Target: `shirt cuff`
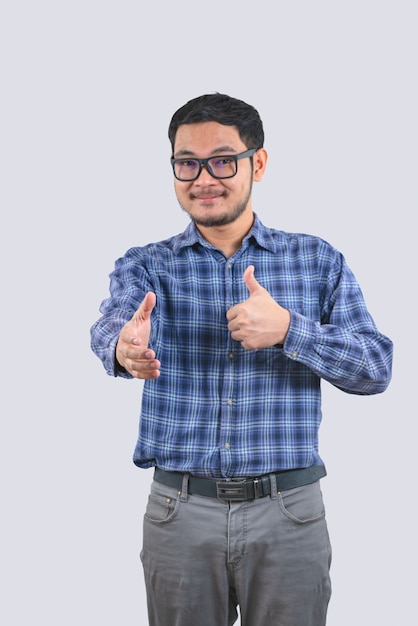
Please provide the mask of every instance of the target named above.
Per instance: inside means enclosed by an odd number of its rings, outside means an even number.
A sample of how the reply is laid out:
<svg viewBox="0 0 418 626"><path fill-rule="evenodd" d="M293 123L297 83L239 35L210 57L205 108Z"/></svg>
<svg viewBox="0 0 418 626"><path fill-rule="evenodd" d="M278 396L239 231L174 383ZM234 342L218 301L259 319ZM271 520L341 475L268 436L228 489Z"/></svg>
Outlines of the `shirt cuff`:
<svg viewBox="0 0 418 626"><path fill-rule="evenodd" d="M294 360L302 360L304 355L306 356L312 352L317 334L317 329L318 323L313 321L294 311L290 311L290 323L288 332L283 347L285 355Z"/></svg>

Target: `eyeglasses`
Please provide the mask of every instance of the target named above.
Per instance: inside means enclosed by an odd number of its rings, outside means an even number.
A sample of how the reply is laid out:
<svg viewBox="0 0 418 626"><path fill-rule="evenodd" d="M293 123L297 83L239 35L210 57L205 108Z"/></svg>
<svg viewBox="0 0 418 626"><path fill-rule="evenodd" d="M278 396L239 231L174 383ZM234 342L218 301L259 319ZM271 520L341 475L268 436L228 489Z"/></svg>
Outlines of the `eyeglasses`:
<svg viewBox="0 0 418 626"><path fill-rule="evenodd" d="M174 176L179 180L185 182L189 182L197 179L200 175L203 164L211 176L217 179L225 179L235 177L238 168L237 161L244 158L253 156L258 149L254 148L238 154L216 156L204 159L190 158L171 158L171 163L173 168Z"/></svg>

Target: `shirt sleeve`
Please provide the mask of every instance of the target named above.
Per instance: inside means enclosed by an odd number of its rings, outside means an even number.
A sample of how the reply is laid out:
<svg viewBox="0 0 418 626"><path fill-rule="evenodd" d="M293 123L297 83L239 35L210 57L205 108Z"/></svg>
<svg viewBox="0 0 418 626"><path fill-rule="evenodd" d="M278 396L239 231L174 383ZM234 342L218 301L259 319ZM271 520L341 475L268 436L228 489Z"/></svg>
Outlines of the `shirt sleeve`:
<svg viewBox="0 0 418 626"><path fill-rule="evenodd" d="M155 291L143 262L140 248L132 248L121 258L116 261L114 270L110 275L110 296L101 303L100 308L102 315L92 326L90 331L91 341L91 348L101 361L108 375L126 378L133 378L130 374L117 363L115 356L116 347L121 329L132 317L148 291ZM150 345L151 345L153 332L151 330Z"/></svg>
<svg viewBox="0 0 418 626"><path fill-rule="evenodd" d="M342 255L339 255L339 261L328 275L322 307L322 322L309 319L296 311L290 311L291 317L290 326L283 348L286 355L290 358L306 365L320 377L346 392L361 395L369 395L383 392L388 386L391 379L393 348L392 341L378 330L375 323L367 309L361 289Z"/></svg>

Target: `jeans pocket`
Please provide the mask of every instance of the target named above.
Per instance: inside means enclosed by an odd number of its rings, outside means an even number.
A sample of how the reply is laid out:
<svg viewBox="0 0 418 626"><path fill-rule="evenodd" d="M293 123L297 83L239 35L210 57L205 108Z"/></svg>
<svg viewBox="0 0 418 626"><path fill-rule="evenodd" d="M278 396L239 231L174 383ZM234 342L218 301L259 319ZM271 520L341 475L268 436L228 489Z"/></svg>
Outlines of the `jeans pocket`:
<svg viewBox="0 0 418 626"><path fill-rule="evenodd" d="M322 494L320 487L319 481L314 483L293 489L281 492L278 496L278 502L281 512L289 519L298 524L303 524L316 521L325 517L325 511Z"/></svg>
<svg viewBox="0 0 418 626"><path fill-rule="evenodd" d="M145 511L145 518L152 522L159 523L169 522L177 515L180 505L180 500L177 496L177 492L174 490L155 483L153 483Z"/></svg>

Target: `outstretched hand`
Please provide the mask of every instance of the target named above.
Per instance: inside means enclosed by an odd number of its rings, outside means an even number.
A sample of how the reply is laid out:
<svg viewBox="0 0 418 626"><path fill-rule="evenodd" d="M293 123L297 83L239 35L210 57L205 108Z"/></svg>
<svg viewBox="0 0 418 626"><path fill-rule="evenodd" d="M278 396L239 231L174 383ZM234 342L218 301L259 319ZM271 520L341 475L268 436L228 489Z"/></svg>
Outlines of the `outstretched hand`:
<svg viewBox="0 0 418 626"><path fill-rule="evenodd" d="M240 342L245 349L256 350L284 343L290 322L290 314L288 310L280 306L271 296L268 291L259 284L254 275L254 266L250 265L245 270L243 278L249 292L249 296L247 300L230 308L226 315L229 322L228 327L234 340Z"/></svg>
<svg viewBox="0 0 418 626"><path fill-rule="evenodd" d="M129 322L121 330L116 348L116 359L121 366L134 377L140 379L152 379L157 378L160 374L160 363L155 357L154 351L148 348L149 339L151 328L151 313L155 306L156 302L156 295L152 292L148 292L141 304Z"/></svg>

